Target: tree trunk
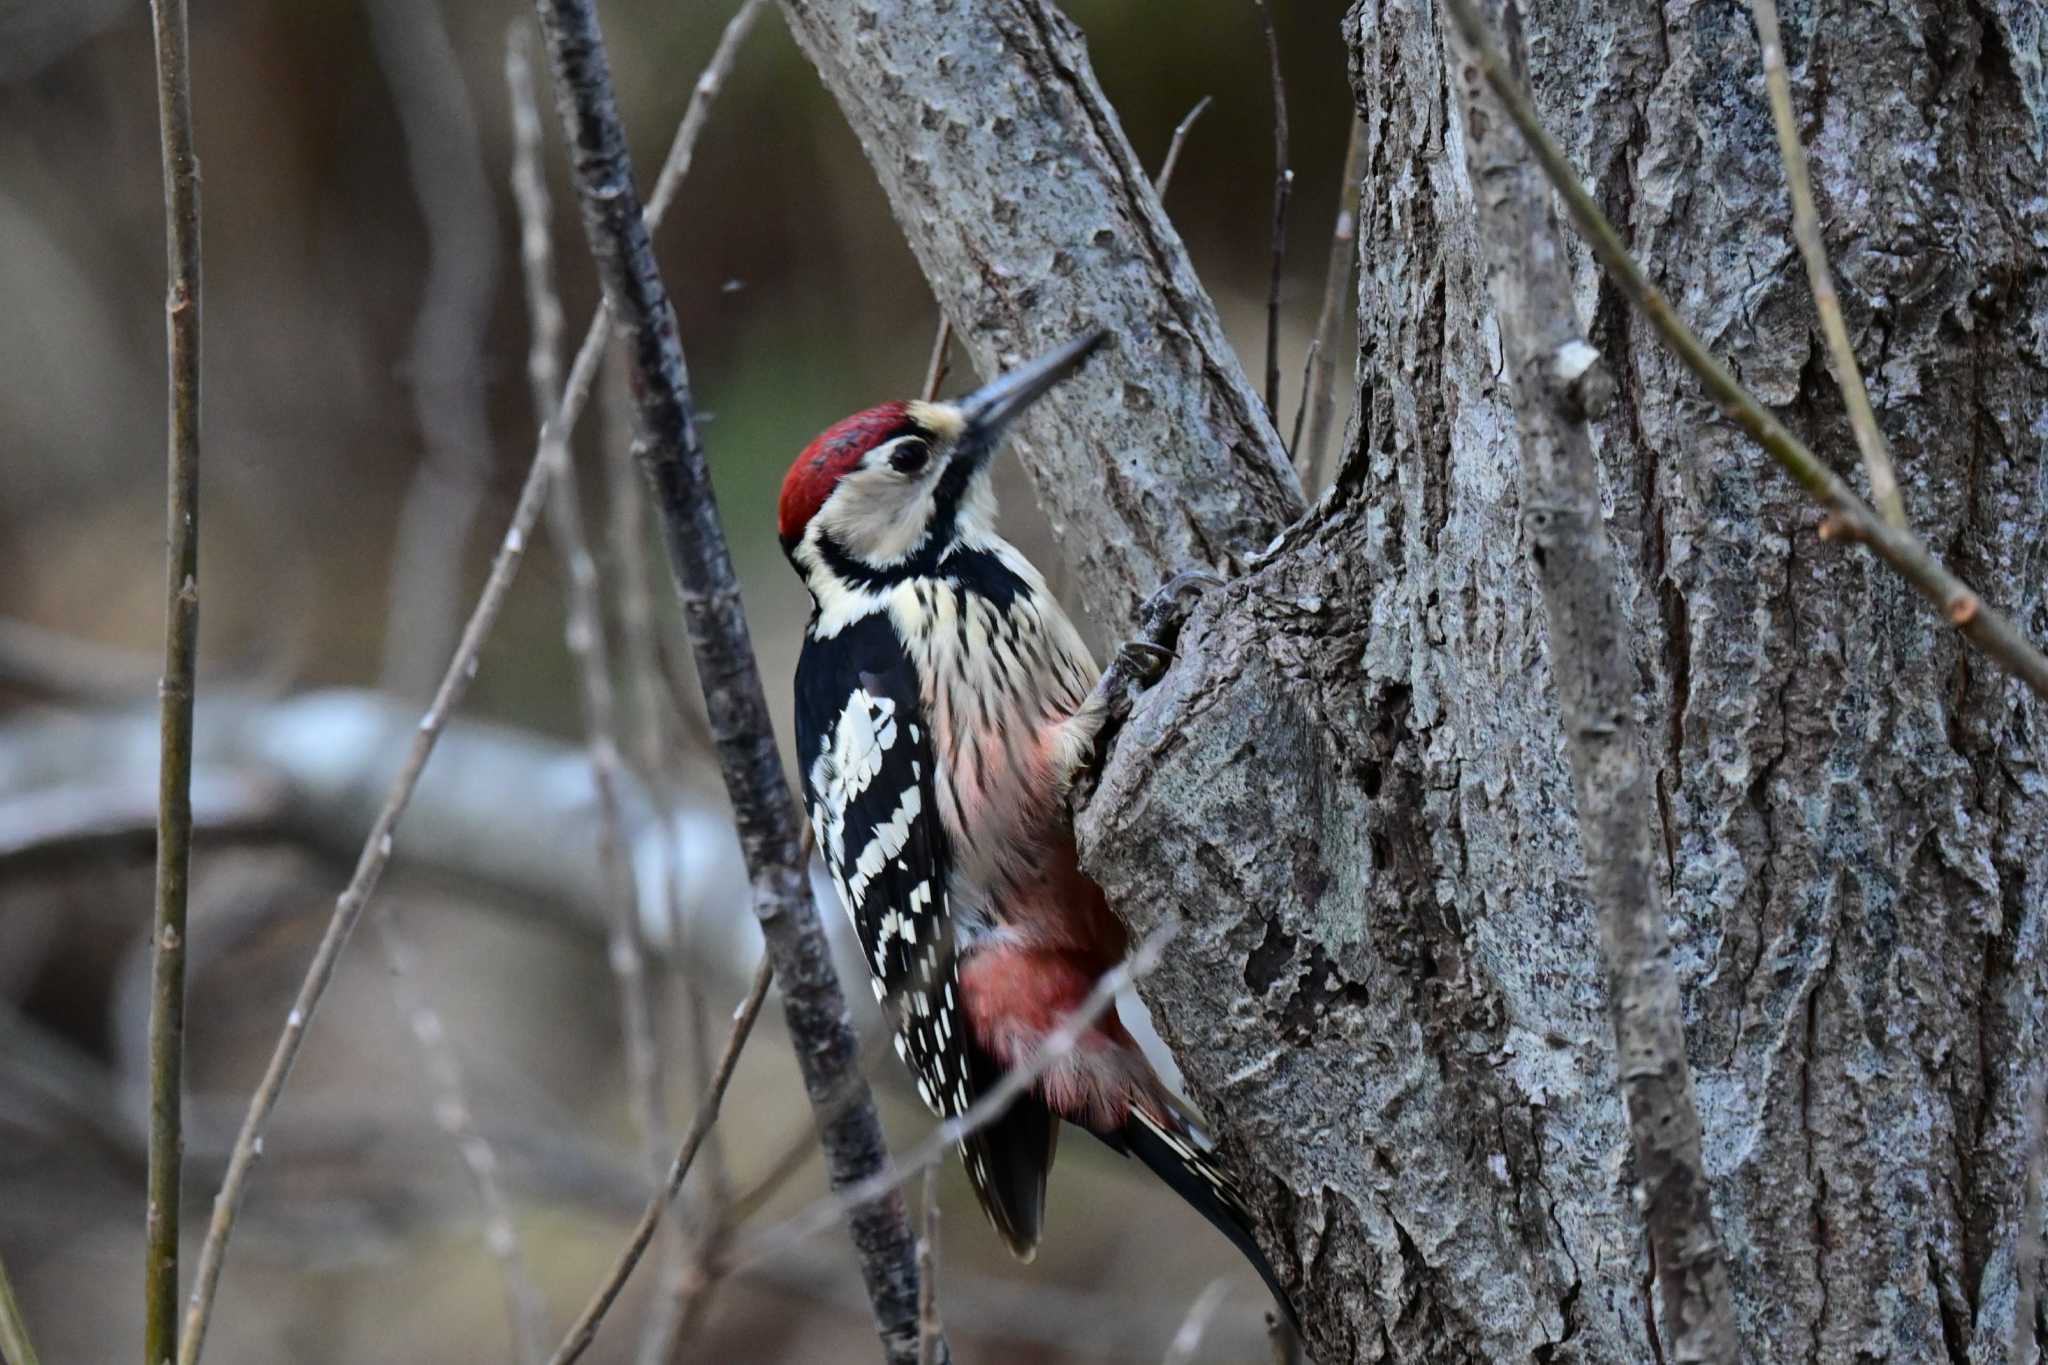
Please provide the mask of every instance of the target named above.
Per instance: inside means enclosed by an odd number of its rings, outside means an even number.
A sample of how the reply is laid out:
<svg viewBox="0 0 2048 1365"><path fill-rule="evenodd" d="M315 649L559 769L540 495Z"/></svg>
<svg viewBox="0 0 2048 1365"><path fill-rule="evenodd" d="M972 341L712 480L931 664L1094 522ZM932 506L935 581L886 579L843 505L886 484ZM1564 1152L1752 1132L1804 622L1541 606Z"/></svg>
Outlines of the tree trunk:
<svg viewBox="0 0 2048 1365"><path fill-rule="evenodd" d="M1026 455L1091 608L1112 621L1178 562L1197 557L1236 573L1188 623L1174 668L1140 703L1082 820L1083 857L1137 930L1177 911L1187 925L1141 990L1259 1209L1320 1361L1663 1361L1601 968L1535 578L1522 534L1510 381L1483 275L1442 34L1424 0L1359 0L1343 26L1369 151L1362 193L1358 415L1336 490L1269 546L1293 496L1273 483L1277 447L1093 78L1078 37L1043 0L868 1L843 7L784 0L784 13L863 140L926 271L980 366L1101 319L1127 341L1045 419ZM1619 378L1619 400L1594 430L1656 795L1652 809L1714 1200L1753 1361L2006 1361L2015 1305L2025 1120L2048 1020L2048 717L1862 551L1820 543L1804 496L1727 425L1578 253L1572 265L1582 323ZM2048 372L2048 86L2042 21L2026 0L1905 1L1786 14L1788 55L1842 297L1916 521L1946 560L2038 640L2046 637ZM1769 404L1861 483L1797 259L1749 13L1735 3L1545 4L1518 14L1540 108L1679 308Z"/></svg>
<svg viewBox="0 0 2048 1365"><path fill-rule="evenodd" d="M1178 667L1143 701L1084 824L1089 864L1140 929L1176 909L1193 923L1142 990L1196 1093L1257 1189L1324 1361L1661 1360L1641 1227L1539 601L1520 528L1516 434L1436 15L1413 0L1367 0L1345 22L1370 157L1362 193L1361 374L1354 445L1331 503L1191 622ZM1658 771L1656 810L1708 1163L1749 1356L1756 1361L2005 1360L2012 1334L2026 1103L2041 1073L2048 840L2043 708L1983 662L1869 556L1818 543L1811 506L1726 424L1578 255L1580 311L1622 384L1595 436L1634 629L1640 712ZM2048 358L2042 27L2016 4L1957 15L1931 4L1788 14L1787 48L1844 301L1918 523L1952 566L2043 638ZM1857 464L1792 244L1754 33L1742 6L1532 6L1519 15L1540 107L1671 297L1760 395L1847 471Z"/></svg>

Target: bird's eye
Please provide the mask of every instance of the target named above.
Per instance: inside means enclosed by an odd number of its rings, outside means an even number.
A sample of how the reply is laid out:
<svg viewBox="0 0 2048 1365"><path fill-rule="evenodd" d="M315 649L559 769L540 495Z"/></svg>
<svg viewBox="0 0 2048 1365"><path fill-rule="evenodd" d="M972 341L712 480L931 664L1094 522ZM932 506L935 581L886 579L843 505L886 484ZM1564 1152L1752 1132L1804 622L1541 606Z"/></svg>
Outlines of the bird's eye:
<svg viewBox="0 0 2048 1365"><path fill-rule="evenodd" d="M930 453L928 445L924 441L913 438L905 438L896 442L889 456L889 463L896 472L907 476L919 473L927 464Z"/></svg>

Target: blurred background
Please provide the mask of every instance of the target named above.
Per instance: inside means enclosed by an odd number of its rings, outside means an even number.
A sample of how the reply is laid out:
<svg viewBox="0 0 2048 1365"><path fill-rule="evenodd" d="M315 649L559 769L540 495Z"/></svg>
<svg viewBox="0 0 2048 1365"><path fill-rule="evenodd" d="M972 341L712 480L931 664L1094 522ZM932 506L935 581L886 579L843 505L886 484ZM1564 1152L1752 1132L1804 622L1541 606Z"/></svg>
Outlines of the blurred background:
<svg viewBox="0 0 2048 1365"><path fill-rule="evenodd" d="M201 1231L233 1132L374 810L505 527L534 446L503 53L518 3L213 0L193 12L196 123L204 186L205 330L200 757L191 957L187 1233ZM144 1008L163 577L163 223L149 14L137 0L0 0L0 1247L46 1362L133 1360L140 1348ZM264 1153L227 1266L209 1361L511 1360L504 1258L516 1246L554 1342L618 1250L648 1181L625 1070L578 690L564 639L562 564L545 535L533 545L464 707L398 839L396 861L317 1021ZM775 715L783 717L806 603L774 540L773 499L790 458L830 420L919 387L938 314L858 146L769 5L740 51L659 245ZM1033 1267L1009 1261L952 1164L943 1172L940 1304L961 1360L1161 1360L1193 1311L1209 1323L1189 1360L1262 1358L1264 1292L1233 1250L1138 1169L1070 1131L1052 1185L1047 1245ZM1270 85L1258 14L1249 0L1075 0L1098 74L1141 157L1156 168L1177 122L1206 94L1166 200L1250 373L1262 365L1272 162ZM694 1105L692 998L702 999L714 1050L759 951L716 778L687 712L647 731L647 698L622 681L622 722L659 769L627 797L671 1135ZM695 1297L680 1359L801 1361L871 1358L877 1350L844 1232L836 1228L762 1258ZM1350 110L1337 0L1276 5L1297 170L1282 299L1282 417L1291 421L1321 294ZM723 1187L756 1229L809 1204L824 1188L800 1086L772 999L721 1118ZM732 6L621 0L602 9L644 189ZM671 691L691 687L659 549L614 501L625 438L616 391L603 381L575 451L616 657L623 537L643 536ZM558 276L573 347L597 295L542 86ZM678 1269L641 1271L590 1358L636 1359L647 1320L677 1302ZM869 1056L892 1141L908 1147L930 1123L885 1044ZM1018 541L1051 572L1059 553L1014 468L1005 513ZM488 1219L474 1189L479 1167L502 1187L510 1223ZM679 867L680 930L669 920L665 859Z"/></svg>

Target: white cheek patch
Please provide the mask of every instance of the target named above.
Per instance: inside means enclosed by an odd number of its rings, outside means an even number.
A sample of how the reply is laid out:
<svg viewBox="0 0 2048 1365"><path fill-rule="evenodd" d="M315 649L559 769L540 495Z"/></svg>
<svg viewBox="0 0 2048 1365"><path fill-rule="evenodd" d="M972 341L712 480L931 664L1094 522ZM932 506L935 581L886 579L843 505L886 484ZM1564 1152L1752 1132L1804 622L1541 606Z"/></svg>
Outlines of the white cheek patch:
<svg viewBox="0 0 2048 1365"><path fill-rule="evenodd" d="M812 522L857 561L883 569L908 559L923 545L929 529L936 478L907 479L888 468L886 461L875 467L862 466L844 476Z"/></svg>

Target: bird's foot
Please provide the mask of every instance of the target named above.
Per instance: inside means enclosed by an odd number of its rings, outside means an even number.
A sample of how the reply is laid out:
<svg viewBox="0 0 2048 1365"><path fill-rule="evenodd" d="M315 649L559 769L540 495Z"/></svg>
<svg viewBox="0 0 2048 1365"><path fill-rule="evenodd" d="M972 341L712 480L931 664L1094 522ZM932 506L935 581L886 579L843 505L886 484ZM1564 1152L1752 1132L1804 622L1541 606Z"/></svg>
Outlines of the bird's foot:
<svg viewBox="0 0 2048 1365"><path fill-rule="evenodd" d="M1158 683L1173 661L1180 631L1204 592L1222 586L1221 579L1203 570L1185 570L1173 576L1147 599L1138 613L1138 633L1121 644L1098 681L1089 702L1100 718L1093 744L1073 783L1073 806L1078 810L1093 796L1114 740L1129 718L1137 696Z"/></svg>

